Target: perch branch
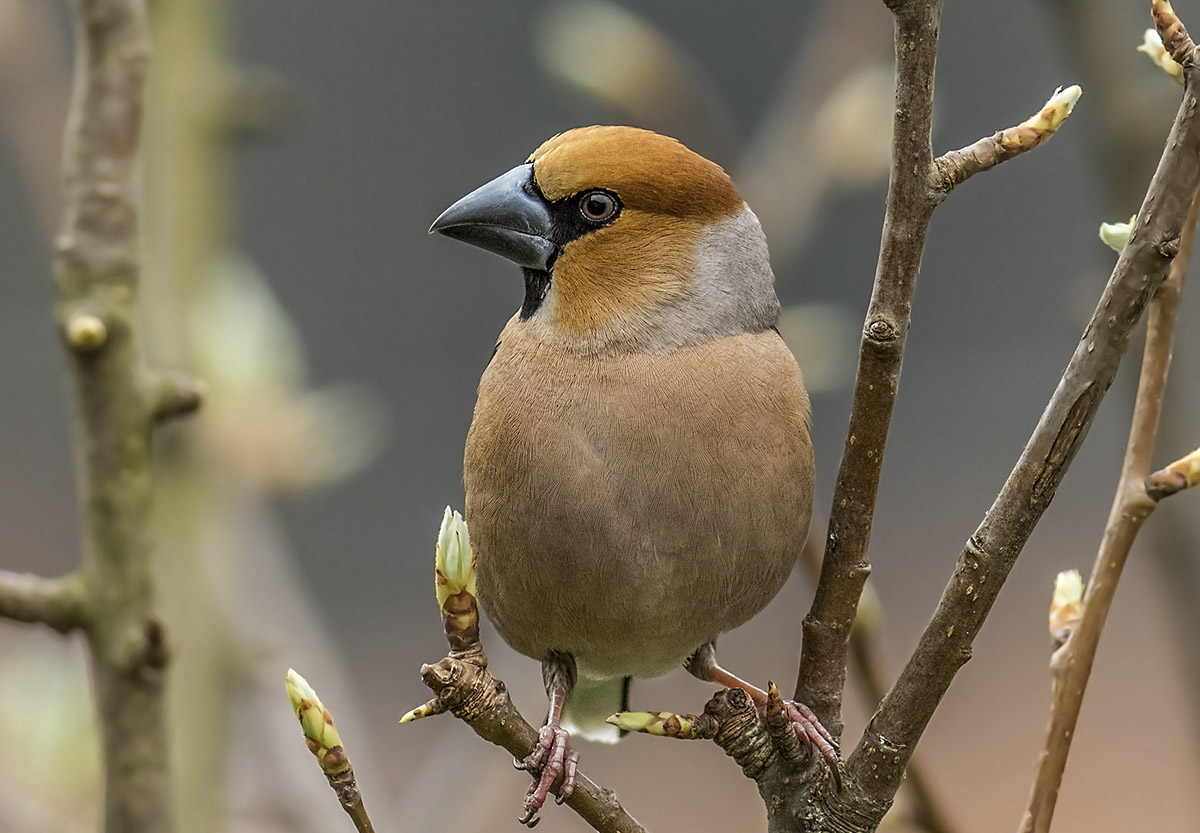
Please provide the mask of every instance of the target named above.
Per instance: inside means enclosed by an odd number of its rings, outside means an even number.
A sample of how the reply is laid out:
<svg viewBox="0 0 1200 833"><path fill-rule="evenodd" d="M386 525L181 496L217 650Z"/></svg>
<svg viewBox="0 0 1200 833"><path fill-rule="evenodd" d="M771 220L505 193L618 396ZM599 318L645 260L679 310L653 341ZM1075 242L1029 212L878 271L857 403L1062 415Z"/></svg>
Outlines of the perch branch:
<svg viewBox="0 0 1200 833"><path fill-rule="evenodd" d="M881 798L895 793L912 750L957 671L970 656L971 645L1027 539L1048 506L1077 451L1113 378L1143 309L1165 279L1170 264L1179 249L1183 223L1200 179L1200 119L1197 114L1195 48L1181 27L1171 25L1156 2L1156 23L1165 43L1186 71L1185 95L1141 209L1137 227L1119 259L1093 315L1040 420L1017 463L977 530L968 540L937 609L901 675L883 702L847 762L847 773L871 795Z"/></svg>
<svg viewBox="0 0 1200 833"><path fill-rule="evenodd" d="M1051 657L1052 700L1049 722L1020 833L1048 833L1089 678L1103 628L1134 539L1157 504L1146 483L1161 414L1178 308L1194 237L1198 202L1194 200L1183 229L1179 253L1171 264L1170 273L1150 303L1141 370L1126 451L1114 500L1083 600L1083 613L1064 644Z"/></svg>
<svg viewBox="0 0 1200 833"><path fill-rule="evenodd" d="M82 626L87 622L87 609L84 584L80 576L75 574L56 579L47 579L32 575L0 571L0 616L20 622L42 624L64 634Z"/></svg>
<svg viewBox="0 0 1200 833"><path fill-rule="evenodd" d="M538 743L538 730L528 723L515 707L505 685L487 670L488 661L479 637L479 613L476 597L476 570L467 527L460 514L447 507L440 530L435 554L435 590L450 651L449 655L436 663L424 665L421 670L422 679L435 695L434 699L406 713L399 722L404 723L447 712L464 721L482 738L505 749L518 760L526 758ZM644 829L622 806L613 791L600 786L577 771L574 790L564 802L600 833L645 833ZM529 823L530 828L539 822L535 813ZM551 789L557 796L561 782Z"/></svg>
<svg viewBox="0 0 1200 833"><path fill-rule="evenodd" d="M896 18L896 93L891 172L881 245L873 291L864 326L849 428L835 487L824 558L816 593L803 625L803 650L794 699L809 705L834 736L842 734L841 705L845 681L848 643L858 602L870 570L868 548L885 447L902 364L903 351L911 317L911 305L929 223L935 208L958 183L1044 142L1062 122L1079 94L1077 86L1056 94L1038 114L1023 123L934 160L930 140L935 64L942 1L938 0L891 0L888 4Z"/></svg>

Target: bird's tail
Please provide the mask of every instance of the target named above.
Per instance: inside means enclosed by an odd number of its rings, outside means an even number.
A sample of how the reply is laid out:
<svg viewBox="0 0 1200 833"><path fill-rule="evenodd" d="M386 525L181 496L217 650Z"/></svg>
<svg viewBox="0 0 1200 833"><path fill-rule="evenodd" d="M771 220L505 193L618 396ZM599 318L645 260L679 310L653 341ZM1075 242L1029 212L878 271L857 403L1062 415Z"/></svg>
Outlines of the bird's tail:
<svg viewBox="0 0 1200 833"><path fill-rule="evenodd" d="M617 712L628 711L630 678L592 679L580 675L564 703L561 718L561 726L573 736L595 742L614 743L624 734L605 720Z"/></svg>

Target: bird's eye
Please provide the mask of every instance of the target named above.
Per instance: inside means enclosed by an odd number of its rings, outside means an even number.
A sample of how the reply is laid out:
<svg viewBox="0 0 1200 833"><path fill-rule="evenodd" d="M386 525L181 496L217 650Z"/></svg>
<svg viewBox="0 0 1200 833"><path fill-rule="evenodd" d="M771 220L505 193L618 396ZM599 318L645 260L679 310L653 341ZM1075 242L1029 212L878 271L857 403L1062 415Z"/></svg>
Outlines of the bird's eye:
<svg viewBox="0 0 1200 833"><path fill-rule="evenodd" d="M602 223L611 219L616 215L619 206L615 197L607 192L598 190L585 193L579 202L581 215L591 223Z"/></svg>

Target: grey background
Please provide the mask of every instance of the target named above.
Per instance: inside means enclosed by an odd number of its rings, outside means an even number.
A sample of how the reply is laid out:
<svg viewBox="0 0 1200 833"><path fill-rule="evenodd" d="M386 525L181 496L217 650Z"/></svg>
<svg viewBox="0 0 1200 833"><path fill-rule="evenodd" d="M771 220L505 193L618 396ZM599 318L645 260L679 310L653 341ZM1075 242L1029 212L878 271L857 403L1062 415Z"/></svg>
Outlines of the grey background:
<svg viewBox="0 0 1200 833"><path fill-rule="evenodd" d="M470 758L481 824L512 827L525 781L505 771L508 759L445 718L400 729L394 719L427 696L416 669L444 654L429 574L432 543L443 506L462 504L461 452L477 382L498 331L522 298L517 269L497 258L424 232L451 201L518 162L544 139L568 127L621 117L549 79L534 58L533 38L550 2L469 4L240 0L232 10L233 51L238 60L280 72L298 99L299 117L277 141L249 145L236 159L237 244L259 265L302 333L316 381L357 379L379 395L388 416L388 444L369 469L339 486L279 502L287 537L305 580L320 586L321 609L344 656L369 737L346 740L371 747L380 769L366 776L380 802L414 826L421 815L429 767ZM1096 94L1086 88L1077 112L1049 145L966 184L935 214L921 276L871 550L889 626L885 641L889 674L895 674L936 602L956 556L1006 475L1053 388L1114 257L1095 240L1099 222L1126 218L1137 206L1113 204L1105 187ZM966 830L1007 831L1018 821L1044 724L1047 696L1045 610L1056 571L1090 566L1120 464L1132 390L1127 378L1115 387L1051 510L1041 524L926 739L928 768ZM1194 714L1188 714L1177 651L1196 636L1171 632L1152 562L1134 557L1109 623L1060 806L1059 830L1179 828L1197 813ZM45 247L11 157L0 151L0 402L0 566L52 574L71 568L77 547L64 367L48 315L52 294ZM1068 39L1044 2L947 4L938 69L935 150L960 147L1030 115L1057 85L1081 80ZM636 10L696 58L729 110L734 144L744 143L773 100L816 3L695 3L642 3ZM752 788L715 749L633 737L614 749L583 748L583 770L609 785L652 830L753 829L762 813ZM799 258L776 268L783 303L822 301L844 306L861 319L876 260L884 185L828 198ZM763 617L725 640L725 655L752 679L791 680L809 588L798 576ZM849 410L848 382L813 399L819 504L826 513ZM635 688L635 707L699 710L708 692L679 675ZM496 671L510 682L531 720L541 716L537 667L502 648L492 635ZM1146 68L1148 94L1163 96L1155 129L1166 135L1176 93ZM677 137L735 171L731 144ZM550 809L542 829L583 830L567 812ZM1177 351L1181 376L1194 370L1194 340L1187 332ZM841 60L855 62L854 20L847 20ZM1136 45L1146 22L1129 13L1129 47ZM304 646L265 662L301 665ZM865 716L856 705L846 737L855 738ZM579 56L598 72L606 71L604 53ZM1191 447L1162 449L1163 465ZM1175 499L1190 516L1196 495ZM1196 320L1194 292L1183 320ZM405 829L396 816L380 827Z"/></svg>

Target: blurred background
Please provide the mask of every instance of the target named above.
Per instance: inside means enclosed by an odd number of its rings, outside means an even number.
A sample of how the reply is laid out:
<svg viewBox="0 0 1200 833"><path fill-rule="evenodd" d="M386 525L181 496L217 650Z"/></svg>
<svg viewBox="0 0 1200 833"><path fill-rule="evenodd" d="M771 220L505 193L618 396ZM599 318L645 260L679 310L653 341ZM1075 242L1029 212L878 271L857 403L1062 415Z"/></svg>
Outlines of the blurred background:
<svg viewBox="0 0 1200 833"><path fill-rule="evenodd" d="M425 234L431 219L459 196L517 163L548 136L585 123L629 123L669 133L728 168L768 231L788 337L813 390L819 515L826 515L845 430L862 316L873 278L886 184L891 108L891 17L879 0L618 3L546 0L471 5L362 0L337 4L266 0L150 0L156 34L146 121L145 349L153 362L196 372L210 387L204 412L156 439L163 602L175 650L172 699L182 831L350 830L296 729L281 686L287 666L304 672L336 716L378 830L513 829L528 776L447 716L402 727L395 720L428 697L417 670L446 653L431 582L433 543L444 505L462 506L461 453L479 375L523 291L516 268L482 251ZM1179 90L1135 50L1149 21L1141 5L1105 0L1016 0L1001 4L950 4L943 19L934 138L937 153L965 145L1034 114L1059 84L1081 83L1084 98L1052 143L961 186L935 215L923 266L872 542L873 580L885 612L878 639L883 677L893 680L935 605L960 549L1008 473L1058 378L1116 256L1097 241L1097 225L1134 214L1176 108ZM0 0L0 568L57 575L78 562L66 367L49 316L53 296L48 251L62 204L58 170L71 52L64 2ZM1197 495L1167 501L1142 534L1108 623L1056 813L1057 830L1185 829L1200 812ZM1123 453L1140 348L1135 344L1089 438L924 739L917 758L957 832L1011 831L1024 807L1049 705L1047 602L1058 570L1091 567ZM0 756L0 832L95 830L97 768L82 644L0 621L0 703L9 755ZM765 815L754 787L715 746L633 736L614 747L583 746L582 765L653 831L764 829ZM722 639L722 656L749 680L791 682L812 584L800 572L757 620ZM1181 326L1157 465L1196 447L1196 334ZM534 723L545 713L538 668L484 630L493 668ZM683 672L634 686L633 707L698 712L711 692ZM846 740L852 746L871 711L851 679ZM542 829L585 831L571 812L549 808ZM904 789L889 825L910 830ZM1197 319L1197 292L1188 292L1182 320Z"/></svg>

